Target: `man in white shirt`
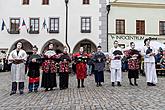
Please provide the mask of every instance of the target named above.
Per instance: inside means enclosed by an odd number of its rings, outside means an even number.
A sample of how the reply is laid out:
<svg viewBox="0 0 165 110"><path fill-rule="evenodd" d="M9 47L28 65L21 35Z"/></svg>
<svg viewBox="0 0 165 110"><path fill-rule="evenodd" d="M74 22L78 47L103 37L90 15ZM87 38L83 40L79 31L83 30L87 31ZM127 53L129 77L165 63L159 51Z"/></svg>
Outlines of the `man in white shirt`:
<svg viewBox="0 0 165 110"><path fill-rule="evenodd" d="M143 47L141 52L144 57L144 69L146 76L146 81L148 86L156 86L157 81L157 77L155 65L155 59L154 57L156 53L156 50L152 47L150 45L150 39L145 39L144 42L145 46Z"/></svg>
<svg viewBox="0 0 165 110"><path fill-rule="evenodd" d="M120 47L118 45L118 41L114 41L114 46L115 47L111 48L110 53L111 64L110 68L111 72L111 78L112 86L115 86L115 82L117 82L117 86L121 86L122 74L121 68L122 66L121 62L122 56L122 51Z"/></svg>

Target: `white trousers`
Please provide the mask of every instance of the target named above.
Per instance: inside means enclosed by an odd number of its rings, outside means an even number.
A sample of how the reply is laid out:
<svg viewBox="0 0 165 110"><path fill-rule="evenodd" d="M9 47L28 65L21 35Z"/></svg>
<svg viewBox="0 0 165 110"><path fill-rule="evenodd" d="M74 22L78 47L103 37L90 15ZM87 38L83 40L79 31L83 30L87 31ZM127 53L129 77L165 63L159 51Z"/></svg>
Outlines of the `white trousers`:
<svg viewBox="0 0 165 110"><path fill-rule="evenodd" d="M116 81L121 82L122 80L122 74L121 69L122 68L118 69L111 68L111 82L115 82Z"/></svg>
<svg viewBox="0 0 165 110"><path fill-rule="evenodd" d="M153 62L144 62L144 69L146 77L146 82L148 82L156 84L157 82L157 76L156 72L155 63Z"/></svg>

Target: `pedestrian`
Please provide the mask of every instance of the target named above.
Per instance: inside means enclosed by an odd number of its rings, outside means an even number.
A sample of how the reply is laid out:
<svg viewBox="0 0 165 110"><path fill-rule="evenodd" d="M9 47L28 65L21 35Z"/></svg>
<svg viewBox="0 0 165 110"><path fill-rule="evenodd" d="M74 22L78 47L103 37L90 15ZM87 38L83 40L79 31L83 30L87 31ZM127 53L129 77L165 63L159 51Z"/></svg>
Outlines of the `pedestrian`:
<svg viewBox="0 0 165 110"><path fill-rule="evenodd" d="M92 74L92 63L93 65L92 57L94 56L90 55L87 61L87 75L91 76Z"/></svg>
<svg viewBox="0 0 165 110"><path fill-rule="evenodd" d="M71 62L71 59L68 53L67 54L67 49L65 46L63 53L60 55L59 62L60 60L59 65L59 84L60 90L62 90L68 88L69 76L70 71L71 73L71 68L69 67Z"/></svg>
<svg viewBox="0 0 165 110"><path fill-rule="evenodd" d="M11 67L11 71L12 85L12 89L10 95L16 94L17 89L17 85L18 83L18 87L20 94L23 94L24 92L24 88L25 72L25 63L27 59L27 55L25 51L21 48L23 48L23 44L20 42L19 41L16 45L16 49L13 50L10 54L8 59L9 63L12 63Z"/></svg>
<svg viewBox="0 0 165 110"><path fill-rule="evenodd" d="M103 52L102 53L102 49L101 46L98 46L97 49L97 51L94 55L93 59L95 67L95 73L94 71L96 85L97 87L102 86L101 82L104 82L104 70L106 58Z"/></svg>
<svg viewBox="0 0 165 110"><path fill-rule="evenodd" d="M139 51L135 49L135 43L133 42L131 42L130 45L131 48L128 52L126 56L127 56L128 62L128 76L130 85L135 86L133 85L138 86L136 79L140 78L139 77L140 65L141 56ZM133 77L134 79L134 85L131 80Z"/></svg>
<svg viewBox="0 0 165 110"><path fill-rule="evenodd" d="M80 79L81 81L81 87L84 88L85 87L84 84L84 79L86 78L87 74L87 68L86 64L88 56L84 51L82 46L81 48L80 46L80 48L79 52L73 55L73 58L76 64L76 75L78 84L77 88L80 88Z"/></svg>
<svg viewBox="0 0 165 110"><path fill-rule="evenodd" d="M52 90L53 90L54 87L57 87L56 78L57 69L56 62L57 64L57 59L56 52L53 50L54 44L50 42L48 46L48 50L44 53L43 57L43 61L44 60L42 64L42 68L43 72L42 79L41 87L45 88L45 91Z"/></svg>
<svg viewBox="0 0 165 110"><path fill-rule="evenodd" d="M156 54L157 53L155 49L153 48L155 47L151 47L150 44L150 38L149 40L148 38L144 40L144 47L142 48L142 52L141 52L144 57L144 69L146 76L146 81L148 86L156 86L157 81L157 77L155 63L155 57L154 57Z"/></svg>
<svg viewBox="0 0 165 110"><path fill-rule="evenodd" d="M41 61L41 57L38 53L37 55L38 50L37 46L33 46L33 51L32 49L33 53L29 58L28 63L28 72L27 76L29 76L29 86L28 84L29 93L33 92L31 91L38 92L39 83L40 79L40 71Z"/></svg>
<svg viewBox="0 0 165 110"><path fill-rule="evenodd" d="M122 76L122 69L121 71L122 66L121 59L122 61L122 56L123 54L121 49L118 45L118 41L114 41L114 46L115 47L111 48L110 54L111 64L110 68L111 72L111 78L112 86L115 86L115 82L117 82L117 86L121 86Z"/></svg>

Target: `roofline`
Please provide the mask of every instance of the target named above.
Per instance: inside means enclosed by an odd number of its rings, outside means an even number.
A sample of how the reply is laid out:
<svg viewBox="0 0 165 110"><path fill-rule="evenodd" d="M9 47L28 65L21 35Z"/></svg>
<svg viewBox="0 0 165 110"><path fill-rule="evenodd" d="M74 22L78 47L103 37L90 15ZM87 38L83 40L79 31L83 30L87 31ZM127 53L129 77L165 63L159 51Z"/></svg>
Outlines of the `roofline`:
<svg viewBox="0 0 165 110"><path fill-rule="evenodd" d="M113 6L120 7L130 7L143 8L154 8L165 9L165 4L153 3L141 3L127 2L117 2L118 0L113 1L115 2L111 2L112 7Z"/></svg>

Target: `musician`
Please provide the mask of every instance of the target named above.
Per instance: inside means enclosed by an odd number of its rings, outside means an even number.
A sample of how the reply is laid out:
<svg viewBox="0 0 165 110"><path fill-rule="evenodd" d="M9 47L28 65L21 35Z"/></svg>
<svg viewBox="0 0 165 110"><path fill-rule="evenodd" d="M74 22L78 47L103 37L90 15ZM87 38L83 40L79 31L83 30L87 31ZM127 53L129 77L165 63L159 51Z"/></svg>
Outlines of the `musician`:
<svg viewBox="0 0 165 110"><path fill-rule="evenodd" d="M56 63L57 65L57 58L56 53L53 49L54 46L53 43L50 42L49 45L48 50L44 53L43 57L44 61L42 64L42 68L43 72L42 79L41 87L45 88L45 91L52 90L53 90L54 87L57 87L56 78L57 68Z"/></svg>
<svg viewBox="0 0 165 110"><path fill-rule="evenodd" d="M122 71L121 70L122 66L121 62L122 56L123 54L121 49L118 45L118 41L114 41L114 46L115 47L111 48L110 53L111 64L110 68L111 72L111 78L112 86L115 86L115 82L117 82L117 86L121 86L122 75Z"/></svg>
<svg viewBox="0 0 165 110"><path fill-rule="evenodd" d="M21 95L22 94L24 93L24 88L25 72L25 63L27 59L27 55L25 51L21 48L24 47L21 45L24 45L20 42L19 41L16 45L16 49L11 52L8 59L9 63L12 63L11 68L12 85L12 89L10 95L16 94L17 88L17 84L18 82L19 86L18 88Z"/></svg>
<svg viewBox="0 0 165 110"><path fill-rule="evenodd" d="M32 91L37 92L38 92L39 83L40 79L40 71L41 61L41 57L38 53L37 55L38 49L36 45L34 45L33 48L33 54L29 57L28 64L28 72L27 76L29 76L29 87L28 85L29 93L31 93Z"/></svg>
<svg viewBox="0 0 165 110"><path fill-rule="evenodd" d="M98 46L97 51L94 55L93 59L95 67L95 72L94 73L95 77L95 81L97 84L96 85L97 87L102 86L101 82L104 82L104 70L106 57L105 56L101 49L101 46Z"/></svg>
<svg viewBox="0 0 165 110"><path fill-rule="evenodd" d="M133 85L138 86L137 82L136 81L137 78L138 80L139 76L140 62L141 56L138 50L135 49L135 44L136 43L132 42L130 44L131 49L127 51L129 52L126 54L126 56L128 60L128 76L130 85L135 86ZM134 84L132 83L131 78L134 78Z"/></svg>
<svg viewBox="0 0 165 110"><path fill-rule="evenodd" d="M142 52L141 52L144 57L144 69L146 76L146 81L148 86L156 86L157 81L157 77L155 63L155 59L154 57L157 52L156 51L153 46L152 48L150 45L150 39L145 39L144 42L145 46L142 48Z"/></svg>
<svg viewBox="0 0 165 110"><path fill-rule="evenodd" d="M62 54L60 56L59 61L60 59L59 66L59 84L60 90L68 88L69 74L71 71L69 70L71 70L69 66L70 62L71 64L71 59L68 53L67 52L67 48L65 47Z"/></svg>
<svg viewBox="0 0 165 110"><path fill-rule="evenodd" d="M85 52L84 54L83 46L82 48L81 46L79 52L73 55L73 58L76 64L76 73L78 84L77 88L80 88L80 79L81 81L81 86L82 88L85 87L84 84L84 79L86 78L87 74L87 68L86 64L88 56Z"/></svg>

